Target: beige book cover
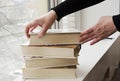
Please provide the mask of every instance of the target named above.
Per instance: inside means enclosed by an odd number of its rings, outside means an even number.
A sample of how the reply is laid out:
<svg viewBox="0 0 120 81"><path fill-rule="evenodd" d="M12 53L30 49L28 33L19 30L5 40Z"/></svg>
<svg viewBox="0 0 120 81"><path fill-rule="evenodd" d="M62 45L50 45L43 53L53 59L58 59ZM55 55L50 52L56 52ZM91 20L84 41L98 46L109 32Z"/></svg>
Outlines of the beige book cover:
<svg viewBox="0 0 120 81"><path fill-rule="evenodd" d="M54 68L49 68L45 69L37 68L24 68L22 69L23 73L23 78L26 79L56 79L67 78L65 79L70 78L76 78L76 67L74 66L75 67L71 66L73 67L70 67L66 68L68 67Z"/></svg>
<svg viewBox="0 0 120 81"><path fill-rule="evenodd" d="M31 68L40 67L42 68L55 67L68 66L73 65L78 65L77 58L76 57L72 58L47 58L33 57L24 57L25 64L27 68Z"/></svg>
<svg viewBox="0 0 120 81"><path fill-rule="evenodd" d="M39 56L43 57L58 58L70 58L77 57L79 53L80 49L80 46L78 45L65 45L59 46L61 45L57 46L44 46L36 45L32 46L28 44L30 43L27 44L26 42L25 44L21 45L23 56Z"/></svg>
<svg viewBox="0 0 120 81"><path fill-rule="evenodd" d="M38 31L34 31L31 33L30 34L30 45L51 45L66 44L80 44L79 39L80 35L80 31L73 29L69 30L71 29L49 29L45 35L43 37L39 38L38 39L37 33L38 35Z"/></svg>

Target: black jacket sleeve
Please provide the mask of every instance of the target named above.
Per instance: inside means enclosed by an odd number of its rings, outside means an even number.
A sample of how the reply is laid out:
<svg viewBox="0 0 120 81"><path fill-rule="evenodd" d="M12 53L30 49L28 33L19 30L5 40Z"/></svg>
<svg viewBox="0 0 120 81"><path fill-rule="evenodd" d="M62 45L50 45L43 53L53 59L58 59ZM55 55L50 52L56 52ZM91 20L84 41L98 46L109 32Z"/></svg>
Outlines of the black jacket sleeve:
<svg viewBox="0 0 120 81"><path fill-rule="evenodd" d="M120 14L118 15L114 15L113 17L113 21L118 31L120 31Z"/></svg>
<svg viewBox="0 0 120 81"><path fill-rule="evenodd" d="M96 4L101 2L105 0L67 0L61 3L57 6L51 9L55 11L57 15L57 20L59 21L63 16L64 18L64 16L77 11L85 8Z"/></svg>

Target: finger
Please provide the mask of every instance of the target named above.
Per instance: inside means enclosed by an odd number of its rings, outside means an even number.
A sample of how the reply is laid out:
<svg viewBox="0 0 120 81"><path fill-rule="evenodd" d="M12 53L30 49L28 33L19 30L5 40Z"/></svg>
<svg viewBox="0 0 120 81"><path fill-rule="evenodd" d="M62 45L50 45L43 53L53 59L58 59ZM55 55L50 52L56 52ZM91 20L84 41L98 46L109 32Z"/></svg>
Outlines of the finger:
<svg viewBox="0 0 120 81"><path fill-rule="evenodd" d="M30 37L29 32L29 27L27 26L25 30L25 33L28 39Z"/></svg>
<svg viewBox="0 0 120 81"><path fill-rule="evenodd" d="M100 41L102 39L99 38L97 38L93 40L90 44L91 45L92 45Z"/></svg>
<svg viewBox="0 0 120 81"><path fill-rule="evenodd" d="M85 35L81 37L80 35L79 42L82 42L88 38L88 35Z"/></svg>
<svg viewBox="0 0 120 81"><path fill-rule="evenodd" d="M79 41L79 42L83 42L94 38L97 36L92 32L92 33L86 35L80 36Z"/></svg>
<svg viewBox="0 0 120 81"><path fill-rule="evenodd" d="M38 33L38 38L40 38L45 35L45 34L48 29L46 26L43 26L39 34Z"/></svg>
<svg viewBox="0 0 120 81"><path fill-rule="evenodd" d="M31 32L37 27L35 26L31 28L30 27L30 32Z"/></svg>
<svg viewBox="0 0 120 81"><path fill-rule="evenodd" d="M28 39L30 37L29 32L30 32L37 27L37 24L32 22L30 23L26 26L25 32Z"/></svg>
<svg viewBox="0 0 120 81"><path fill-rule="evenodd" d="M81 44L83 44L94 39L94 37L91 37L81 42Z"/></svg>
<svg viewBox="0 0 120 81"><path fill-rule="evenodd" d="M80 33L82 34L79 36L82 36L87 35L93 32L94 31L93 28L91 28L89 29Z"/></svg>

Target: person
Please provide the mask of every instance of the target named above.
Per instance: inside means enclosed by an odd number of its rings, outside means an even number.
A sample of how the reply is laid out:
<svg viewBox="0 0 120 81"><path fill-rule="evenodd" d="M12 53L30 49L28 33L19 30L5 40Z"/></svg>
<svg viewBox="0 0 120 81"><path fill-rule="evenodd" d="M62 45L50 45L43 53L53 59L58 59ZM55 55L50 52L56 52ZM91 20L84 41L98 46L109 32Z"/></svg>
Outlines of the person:
<svg viewBox="0 0 120 81"><path fill-rule="evenodd" d="M50 28L55 21L56 20L58 21L63 17L67 15L77 11L91 6L99 3L105 0L65 0L65 1L61 3L55 7L53 8L47 13L38 18L27 24L26 29L25 28L26 36L29 38L30 37L29 32L33 31L35 28L39 26L43 28L42 29L38 34L38 36L39 38L45 35L46 31ZM81 43L81 44L85 43L89 41L91 41L90 45L91 44L92 45L109 36L117 31L120 31L120 14L116 15L110 16L105 16L101 17L95 25L86 30L82 32L81 33L79 39L79 40Z"/></svg>

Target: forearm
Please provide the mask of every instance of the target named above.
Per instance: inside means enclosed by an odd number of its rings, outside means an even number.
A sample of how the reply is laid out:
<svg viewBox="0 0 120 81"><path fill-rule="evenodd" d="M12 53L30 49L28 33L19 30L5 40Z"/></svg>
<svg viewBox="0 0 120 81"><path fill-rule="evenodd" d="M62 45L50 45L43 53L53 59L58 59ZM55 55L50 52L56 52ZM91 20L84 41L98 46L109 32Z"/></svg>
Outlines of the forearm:
<svg viewBox="0 0 120 81"><path fill-rule="evenodd" d="M113 18L114 25L115 25L118 31L120 31L120 14L118 15L114 15Z"/></svg>
<svg viewBox="0 0 120 81"><path fill-rule="evenodd" d="M52 9L56 12L57 16L57 20L59 21L60 19L66 15L70 14L77 11L85 8L96 4L105 0L67 0L63 2L57 6L53 8Z"/></svg>

